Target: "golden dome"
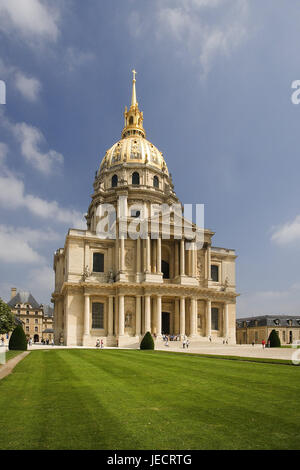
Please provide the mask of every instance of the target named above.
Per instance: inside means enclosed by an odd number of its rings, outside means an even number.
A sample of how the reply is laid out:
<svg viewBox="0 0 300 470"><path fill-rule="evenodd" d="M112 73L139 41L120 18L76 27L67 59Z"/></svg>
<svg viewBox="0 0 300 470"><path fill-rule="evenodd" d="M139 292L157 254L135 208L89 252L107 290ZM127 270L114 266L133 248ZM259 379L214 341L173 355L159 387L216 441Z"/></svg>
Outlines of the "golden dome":
<svg viewBox="0 0 300 470"><path fill-rule="evenodd" d="M163 171L168 175L168 169L161 152L150 142L145 138L146 134L143 125L143 113L139 109L136 97L136 87L135 70L133 70L132 98L129 110L128 111L126 106L124 114L125 126L122 132L122 138L111 147L107 152L100 165L100 171L104 169L109 169L115 166L126 163L133 163L148 164L157 168Z"/></svg>
<svg viewBox="0 0 300 470"><path fill-rule="evenodd" d="M105 156L101 163L100 170L105 168L109 169L115 166L126 163L133 163L148 164L155 167L167 173L168 175L168 170L162 154L151 142L141 136L130 136L122 139L117 142L107 151Z"/></svg>

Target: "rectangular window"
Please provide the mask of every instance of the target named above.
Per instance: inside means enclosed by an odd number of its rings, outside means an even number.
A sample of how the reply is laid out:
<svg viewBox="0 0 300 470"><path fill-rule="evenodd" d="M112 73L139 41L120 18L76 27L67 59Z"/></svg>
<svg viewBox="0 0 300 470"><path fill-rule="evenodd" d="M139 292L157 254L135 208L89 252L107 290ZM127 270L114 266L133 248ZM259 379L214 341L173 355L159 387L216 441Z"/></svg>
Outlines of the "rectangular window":
<svg viewBox="0 0 300 470"><path fill-rule="evenodd" d="M286 342L286 332L284 331L282 332L283 338L283 342Z"/></svg>
<svg viewBox="0 0 300 470"><path fill-rule="evenodd" d="M38 319L35 319L35 323L37 324L38 323Z"/></svg>
<svg viewBox="0 0 300 470"><path fill-rule="evenodd" d="M29 331L29 327L27 325L26 329L27 333Z"/></svg>
<svg viewBox="0 0 300 470"><path fill-rule="evenodd" d="M93 272L104 272L104 254L102 253L93 253Z"/></svg>
<svg viewBox="0 0 300 470"><path fill-rule="evenodd" d="M92 328L95 329L103 329L104 327L104 304L102 303L98 303L98 302L92 304Z"/></svg>
<svg viewBox="0 0 300 470"><path fill-rule="evenodd" d="M217 265L211 265L211 277L212 281L217 282L219 282L219 266Z"/></svg>
<svg viewBox="0 0 300 470"><path fill-rule="evenodd" d="M212 330L218 330L219 328L219 309L217 308L212 308L211 311L211 326Z"/></svg>
<svg viewBox="0 0 300 470"><path fill-rule="evenodd" d="M38 327L35 327L35 332L38 332Z"/></svg>
<svg viewBox="0 0 300 470"><path fill-rule="evenodd" d="M201 328L201 315L197 315L197 328Z"/></svg>
<svg viewBox="0 0 300 470"><path fill-rule="evenodd" d="M255 340L257 343L258 339L258 333L259 332L255 331Z"/></svg>
<svg viewBox="0 0 300 470"><path fill-rule="evenodd" d="M26 322L27 323L29 323L29 319L27 317Z"/></svg>

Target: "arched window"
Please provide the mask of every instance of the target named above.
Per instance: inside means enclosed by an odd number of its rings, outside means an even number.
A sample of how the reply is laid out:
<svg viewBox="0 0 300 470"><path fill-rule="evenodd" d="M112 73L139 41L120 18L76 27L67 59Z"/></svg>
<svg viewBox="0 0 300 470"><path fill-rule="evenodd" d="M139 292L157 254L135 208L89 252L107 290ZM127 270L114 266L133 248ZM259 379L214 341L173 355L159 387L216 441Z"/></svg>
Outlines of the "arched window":
<svg viewBox="0 0 300 470"><path fill-rule="evenodd" d="M140 183L140 177L138 172L134 172L132 175L132 184L135 185L139 185Z"/></svg>
<svg viewBox="0 0 300 470"><path fill-rule="evenodd" d="M113 187L117 187L118 183L118 177L115 173L115 175L113 175L111 183L112 188Z"/></svg>
<svg viewBox="0 0 300 470"><path fill-rule="evenodd" d="M133 123L133 117L132 115L129 119L129 125L132 125Z"/></svg>
<svg viewBox="0 0 300 470"><path fill-rule="evenodd" d="M156 176L154 176L153 179L153 185L155 188L159 188L159 178Z"/></svg>
<svg viewBox="0 0 300 470"><path fill-rule="evenodd" d="M161 270L163 274L163 278L165 279L169 279L170 278L169 267L169 263L163 260L162 259Z"/></svg>

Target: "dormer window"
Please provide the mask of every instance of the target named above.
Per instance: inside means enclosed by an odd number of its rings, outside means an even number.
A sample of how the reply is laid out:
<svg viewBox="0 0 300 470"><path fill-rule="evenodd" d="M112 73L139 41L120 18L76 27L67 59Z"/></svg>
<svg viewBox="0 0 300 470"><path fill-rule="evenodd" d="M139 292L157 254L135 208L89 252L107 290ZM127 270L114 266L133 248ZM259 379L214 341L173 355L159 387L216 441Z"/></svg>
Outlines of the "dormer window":
<svg viewBox="0 0 300 470"><path fill-rule="evenodd" d="M280 325L280 320L279 319L275 319L274 322L275 325L278 326Z"/></svg>
<svg viewBox="0 0 300 470"><path fill-rule="evenodd" d="M115 175L113 175L111 182L111 187L114 188L112 187L117 187L118 183L118 177L115 173Z"/></svg>
<svg viewBox="0 0 300 470"><path fill-rule="evenodd" d="M217 282L219 282L219 266L217 265L211 265L211 277L212 281Z"/></svg>
<svg viewBox="0 0 300 470"><path fill-rule="evenodd" d="M140 177L138 172L134 172L132 175L132 184L135 185L139 185L140 183Z"/></svg>
<svg viewBox="0 0 300 470"><path fill-rule="evenodd" d="M139 218L140 216L140 211L138 210L131 210L131 217L135 218Z"/></svg>

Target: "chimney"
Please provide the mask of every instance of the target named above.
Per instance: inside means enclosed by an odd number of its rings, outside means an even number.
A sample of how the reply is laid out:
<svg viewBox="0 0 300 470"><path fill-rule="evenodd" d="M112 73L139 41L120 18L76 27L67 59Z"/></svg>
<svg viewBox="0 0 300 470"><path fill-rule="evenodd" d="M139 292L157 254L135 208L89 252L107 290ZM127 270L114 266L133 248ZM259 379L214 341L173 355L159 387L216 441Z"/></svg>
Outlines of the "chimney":
<svg viewBox="0 0 300 470"><path fill-rule="evenodd" d="M11 287L11 299L16 296L17 292L17 288L13 287L12 289Z"/></svg>

